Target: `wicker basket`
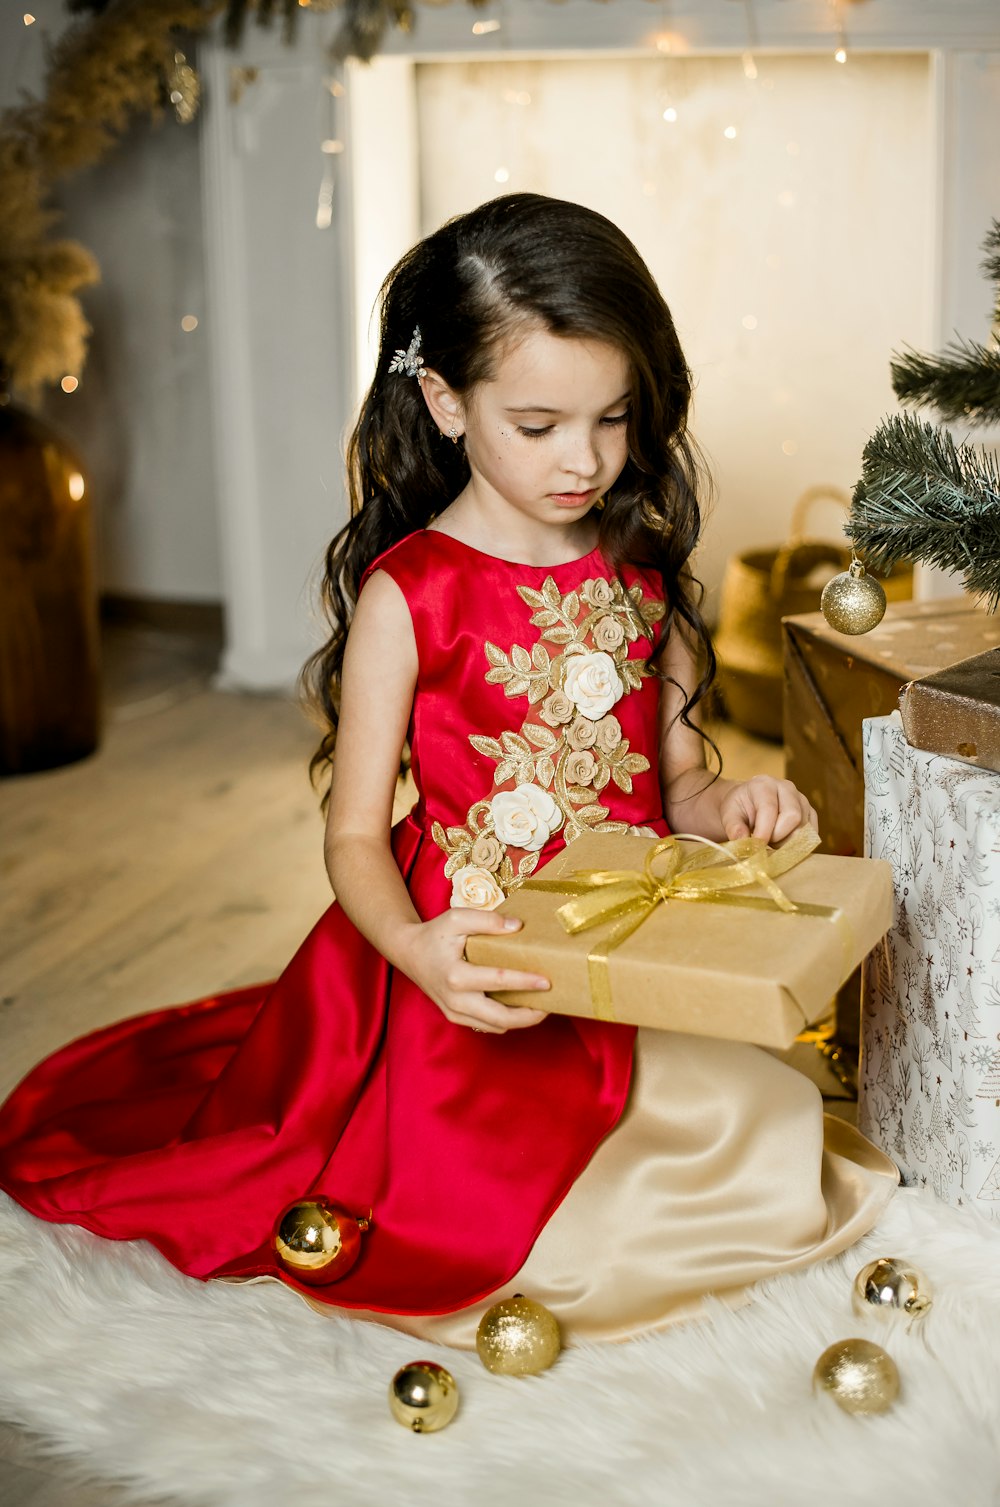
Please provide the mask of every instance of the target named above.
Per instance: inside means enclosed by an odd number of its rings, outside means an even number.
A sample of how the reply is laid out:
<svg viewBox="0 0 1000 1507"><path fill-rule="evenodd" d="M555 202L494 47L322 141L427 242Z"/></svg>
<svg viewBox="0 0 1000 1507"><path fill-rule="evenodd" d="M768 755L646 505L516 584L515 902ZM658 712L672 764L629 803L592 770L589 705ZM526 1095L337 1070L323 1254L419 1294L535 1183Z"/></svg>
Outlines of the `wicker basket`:
<svg viewBox="0 0 1000 1507"><path fill-rule="evenodd" d="M848 510L851 498L838 487L814 486L801 495L793 509L789 539L782 547L747 551L729 559L722 585L719 624L715 642L719 663L719 682L728 719L751 733L777 740L782 738L783 655L781 618L819 610L822 587L809 579L819 564L832 566L830 574L848 567L851 557L850 547L832 542L806 541L804 534L808 512L816 502L833 500ZM888 600L901 600L912 596L912 567L907 564L897 566L883 584Z"/></svg>

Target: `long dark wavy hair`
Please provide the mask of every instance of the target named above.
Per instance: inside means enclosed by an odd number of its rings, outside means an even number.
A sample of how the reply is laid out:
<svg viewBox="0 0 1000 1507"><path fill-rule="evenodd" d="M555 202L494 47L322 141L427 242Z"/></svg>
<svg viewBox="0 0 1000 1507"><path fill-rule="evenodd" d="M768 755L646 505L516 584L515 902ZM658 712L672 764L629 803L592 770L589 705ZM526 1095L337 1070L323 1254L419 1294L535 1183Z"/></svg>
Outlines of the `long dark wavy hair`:
<svg viewBox="0 0 1000 1507"><path fill-rule="evenodd" d="M619 572L626 562L661 573L667 605L664 632L649 667L658 673L670 630L679 624L696 654L700 679L679 714L683 725L714 679L715 658L700 608L703 590L688 566L701 529L702 466L686 428L692 380L668 307L635 246L610 220L582 205L530 193L501 196L451 220L408 252L390 272L381 289L380 348L375 376L346 449L352 517L328 546L321 596L333 633L302 669L302 689L326 730L309 768L315 782L332 762L339 720L339 690L347 635L364 570L383 550L432 521L463 489L471 478L463 447L445 440L428 412L417 381L389 370L395 353L408 347L419 325L422 359L463 399L494 373L497 356L512 335L536 325L556 335L607 342L626 355L632 379L627 462L599 512L599 544L607 561Z"/></svg>

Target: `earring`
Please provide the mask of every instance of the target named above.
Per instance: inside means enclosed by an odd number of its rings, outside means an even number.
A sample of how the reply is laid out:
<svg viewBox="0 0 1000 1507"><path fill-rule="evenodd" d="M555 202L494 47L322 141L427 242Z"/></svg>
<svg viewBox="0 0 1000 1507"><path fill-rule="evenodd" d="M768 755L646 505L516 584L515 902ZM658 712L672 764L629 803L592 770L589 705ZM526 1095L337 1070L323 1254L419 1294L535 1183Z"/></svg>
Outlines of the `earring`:
<svg viewBox="0 0 1000 1507"><path fill-rule="evenodd" d="M448 432L448 438L450 438L454 444L458 444L460 438L455 425L453 422Z"/></svg>

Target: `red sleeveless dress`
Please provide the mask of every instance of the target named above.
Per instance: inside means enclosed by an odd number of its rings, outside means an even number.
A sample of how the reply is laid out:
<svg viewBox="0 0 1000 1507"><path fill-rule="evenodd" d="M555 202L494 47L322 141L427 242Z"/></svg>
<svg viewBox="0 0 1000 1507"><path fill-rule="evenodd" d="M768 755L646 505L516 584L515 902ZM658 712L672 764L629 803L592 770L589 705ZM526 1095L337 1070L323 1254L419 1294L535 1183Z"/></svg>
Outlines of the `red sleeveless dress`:
<svg viewBox="0 0 1000 1507"><path fill-rule="evenodd" d="M68 1045L33 1069L0 1110L0 1185L32 1213L116 1239L146 1238L180 1269L199 1278L281 1276L269 1243L275 1217L286 1203L315 1191L372 1220L358 1263L341 1281L307 1294L340 1307L400 1314L441 1314L469 1305L499 1287L520 1269L537 1235L621 1114L628 1097L635 1031L629 1026L552 1015L537 1027L494 1036L451 1024L413 982L384 962L334 902L276 982L125 1020ZM543 569L495 559L434 530L401 540L374 564L397 581L411 612L420 665L409 733L418 804L392 831L392 849L420 916L430 919L455 902L488 907L583 830L641 825L665 833L656 763L658 682L643 672L664 616L660 579L626 567L623 586L599 553Z"/></svg>

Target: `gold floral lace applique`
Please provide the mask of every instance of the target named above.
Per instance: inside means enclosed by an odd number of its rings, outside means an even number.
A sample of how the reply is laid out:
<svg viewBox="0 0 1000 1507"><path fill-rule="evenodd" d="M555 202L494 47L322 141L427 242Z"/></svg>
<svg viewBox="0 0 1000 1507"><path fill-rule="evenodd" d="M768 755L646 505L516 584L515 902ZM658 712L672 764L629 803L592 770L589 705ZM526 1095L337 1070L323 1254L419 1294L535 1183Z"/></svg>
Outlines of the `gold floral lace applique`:
<svg viewBox="0 0 1000 1507"><path fill-rule="evenodd" d="M537 717L526 717L518 733L505 729L498 738L472 733L468 740L478 752L495 761L494 795L471 806L464 826L432 825L432 837L447 855L444 873L453 883L452 905L492 910L537 867L541 847L560 829L568 843L588 830L628 832L630 824L612 820L598 796L611 782L628 794L634 776L651 768L647 757L631 751L612 707L651 674L640 660L628 658L629 645L641 637L652 638L651 627L665 615L665 603L644 596L639 582L626 589L619 581L596 577L563 597L551 576L539 590L520 585L517 593L532 610L531 625L543 630L530 651L516 643L508 653L486 641L487 682L503 685L506 697L526 696ZM523 853L515 868L510 849ZM545 644L558 646L553 655Z"/></svg>

